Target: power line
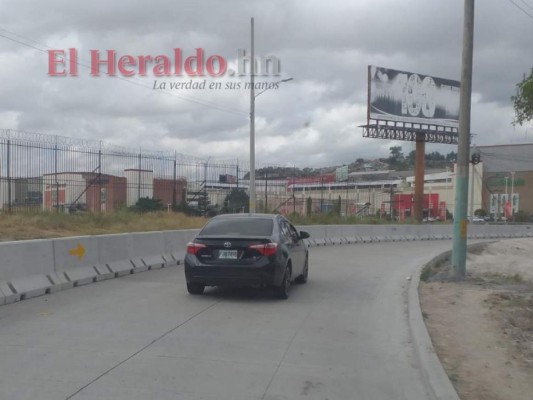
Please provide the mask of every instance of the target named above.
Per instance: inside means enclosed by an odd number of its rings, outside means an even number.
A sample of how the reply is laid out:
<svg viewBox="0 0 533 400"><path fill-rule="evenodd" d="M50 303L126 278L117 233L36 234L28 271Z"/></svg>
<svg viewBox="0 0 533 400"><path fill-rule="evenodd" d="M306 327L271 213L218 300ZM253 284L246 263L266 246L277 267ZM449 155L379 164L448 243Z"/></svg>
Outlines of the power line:
<svg viewBox="0 0 533 400"><path fill-rule="evenodd" d="M170 92L158 90L157 92L166 95L178 98L178 99L196 104L241 116L249 117L249 113L244 111L228 107L221 106L210 101L202 100L189 96L180 95ZM48 51L42 47L51 49L50 47L38 42L2 28L0 30L16 37L23 39L24 41L16 39L12 37L0 33L0 36L6 39L16 43L39 51L48 54ZM149 89L153 94L154 89L138 80L136 81L119 76L107 74L109 76L121 80L130 84ZM91 66L75 60L75 64L91 70ZM26 42L32 42L43 47L36 46ZM65 56L65 61L70 61L69 57Z"/></svg>
<svg viewBox="0 0 533 400"><path fill-rule="evenodd" d="M511 3L525 14L532 19L533 19L533 14L531 14L528 12L523 8L512 0L509 0L510 4ZM527 6L531 8L529 5Z"/></svg>
<svg viewBox="0 0 533 400"><path fill-rule="evenodd" d="M522 3L527 7L533 11L533 6L532 6L524 0L521 0Z"/></svg>

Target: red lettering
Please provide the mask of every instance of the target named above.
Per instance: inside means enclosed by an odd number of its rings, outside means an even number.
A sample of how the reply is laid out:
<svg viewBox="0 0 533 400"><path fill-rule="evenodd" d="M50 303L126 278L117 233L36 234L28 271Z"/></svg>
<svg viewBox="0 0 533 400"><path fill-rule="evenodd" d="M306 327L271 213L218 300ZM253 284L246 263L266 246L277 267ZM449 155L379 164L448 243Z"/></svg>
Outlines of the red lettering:
<svg viewBox="0 0 533 400"><path fill-rule="evenodd" d="M157 64L153 67L153 72L155 76L169 76L171 75L170 70L170 61L167 56L161 55L159 55L154 58L154 62Z"/></svg>
<svg viewBox="0 0 533 400"><path fill-rule="evenodd" d="M126 69L126 67L131 66L136 66L137 62L137 61L134 57L129 55L125 55L125 56L120 57L118 61L118 69L120 73L124 76L129 77L135 75L135 70L130 70Z"/></svg>
<svg viewBox="0 0 533 400"><path fill-rule="evenodd" d="M204 76L203 65L203 49L199 48L196 48L196 55L187 57L185 60L184 65L185 73L190 76ZM196 69L193 69L195 65Z"/></svg>
<svg viewBox="0 0 533 400"><path fill-rule="evenodd" d="M58 63L59 64L64 67L65 66L65 62L64 58L57 59L58 54L59 55L64 57L65 51L61 50L48 50L48 75L53 76L65 76L67 72L63 69L60 73L56 68Z"/></svg>
<svg viewBox="0 0 533 400"><path fill-rule="evenodd" d="M227 66L225 59L221 56L217 55L214 55L207 58L206 63L206 68L207 72L210 76L215 77L221 76L225 74ZM215 63L218 64L218 70L216 73L215 70Z"/></svg>
<svg viewBox="0 0 533 400"><path fill-rule="evenodd" d="M181 76L182 75L181 70L181 49L179 48L174 48L174 75L179 76Z"/></svg>
<svg viewBox="0 0 533 400"><path fill-rule="evenodd" d="M149 55L145 56L141 55L139 57L138 55L139 63L139 75L144 76L146 75L146 66L147 62L151 62L152 61L152 57Z"/></svg>
<svg viewBox="0 0 533 400"><path fill-rule="evenodd" d="M99 76L99 68L100 64L107 65L107 74L111 76L116 76L115 67L115 50L106 50L108 58L107 60L99 60L99 50L90 50L91 56L91 75L95 76Z"/></svg>
<svg viewBox="0 0 533 400"><path fill-rule="evenodd" d="M75 48L69 48L69 61L70 75L73 76L77 76L77 52Z"/></svg>

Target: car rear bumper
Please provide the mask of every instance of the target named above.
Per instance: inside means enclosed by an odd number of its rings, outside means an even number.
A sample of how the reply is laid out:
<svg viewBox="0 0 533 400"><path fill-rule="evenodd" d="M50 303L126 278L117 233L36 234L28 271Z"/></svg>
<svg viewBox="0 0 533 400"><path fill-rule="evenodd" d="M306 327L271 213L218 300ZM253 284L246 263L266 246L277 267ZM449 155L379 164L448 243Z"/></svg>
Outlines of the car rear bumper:
<svg viewBox="0 0 533 400"><path fill-rule="evenodd" d="M249 265L209 265L200 263L195 257L186 257L184 265L186 280L189 283L201 283L207 286L236 286L279 285L281 281L282 275L281 269L267 259L255 264Z"/></svg>

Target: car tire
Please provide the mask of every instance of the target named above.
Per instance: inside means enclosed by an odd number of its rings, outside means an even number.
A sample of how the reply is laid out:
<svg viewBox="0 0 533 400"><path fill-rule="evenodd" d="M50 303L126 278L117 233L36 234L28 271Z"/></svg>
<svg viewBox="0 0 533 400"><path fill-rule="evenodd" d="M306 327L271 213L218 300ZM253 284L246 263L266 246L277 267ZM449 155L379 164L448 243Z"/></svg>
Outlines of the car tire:
<svg viewBox="0 0 533 400"><path fill-rule="evenodd" d="M199 295L203 294L205 287L205 285L200 283L196 283L192 282L194 283L187 283L187 289L190 294L195 295Z"/></svg>
<svg viewBox="0 0 533 400"><path fill-rule="evenodd" d="M287 267L282 281L280 286L279 286L275 288L277 297L284 300L288 299L291 281L291 268Z"/></svg>
<svg viewBox="0 0 533 400"><path fill-rule="evenodd" d="M295 282L299 284L303 284L307 283L308 277L308 259L307 257L304 266L303 273L299 276L296 278Z"/></svg>

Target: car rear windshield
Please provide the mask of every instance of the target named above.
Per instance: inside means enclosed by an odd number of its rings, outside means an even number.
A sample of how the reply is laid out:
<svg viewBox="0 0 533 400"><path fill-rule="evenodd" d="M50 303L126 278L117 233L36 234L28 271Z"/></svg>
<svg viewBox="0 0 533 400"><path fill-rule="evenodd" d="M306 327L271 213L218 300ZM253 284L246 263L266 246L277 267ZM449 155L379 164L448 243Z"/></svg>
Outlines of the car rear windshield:
<svg viewBox="0 0 533 400"><path fill-rule="evenodd" d="M203 229L200 233L201 236L226 235L253 236L271 236L273 229L273 222L271 219L251 218L242 219L215 219L210 221Z"/></svg>

